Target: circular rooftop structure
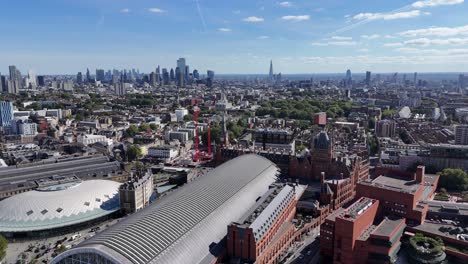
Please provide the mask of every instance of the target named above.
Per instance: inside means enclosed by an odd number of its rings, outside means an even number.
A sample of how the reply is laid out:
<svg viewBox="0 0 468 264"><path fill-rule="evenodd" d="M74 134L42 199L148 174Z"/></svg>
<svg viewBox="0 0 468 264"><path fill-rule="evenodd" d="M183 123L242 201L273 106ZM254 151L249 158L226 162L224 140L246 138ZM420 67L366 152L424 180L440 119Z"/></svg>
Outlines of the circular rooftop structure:
<svg viewBox="0 0 468 264"><path fill-rule="evenodd" d="M0 233L9 234L45 231L50 231L54 229L64 228L69 226L78 225L104 217L120 209L118 189L121 183L105 180L92 180L88 181L69 183L43 188L19 194L0 201Z"/></svg>

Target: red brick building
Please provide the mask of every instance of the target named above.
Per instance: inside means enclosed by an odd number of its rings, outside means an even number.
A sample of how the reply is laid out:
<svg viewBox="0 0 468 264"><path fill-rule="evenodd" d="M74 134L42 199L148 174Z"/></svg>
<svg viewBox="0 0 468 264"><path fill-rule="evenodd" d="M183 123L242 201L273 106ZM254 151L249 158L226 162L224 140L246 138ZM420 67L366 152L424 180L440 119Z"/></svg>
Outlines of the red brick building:
<svg viewBox="0 0 468 264"><path fill-rule="evenodd" d="M232 223L228 226L227 245L227 257L231 260L237 260L243 263L257 263L261 264L272 263L276 263L282 253L293 243L295 230L292 221L296 211L296 205L298 197L302 194L303 190L301 186L280 185L273 185L267 193L259 199L251 212L237 223Z"/></svg>
<svg viewBox="0 0 468 264"><path fill-rule="evenodd" d="M315 113L314 116L313 120L314 125L326 126L327 120L326 112L318 112L320 113Z"/></svg>
<svg viewBox="0 0 468 264"><path fill-rule="evenodd" d="M422 224L427 216L428 204L420 203L433 195L438 185L439 176L435 175L425 175L425 170L424 166L419 166L416 173L412 175L396 171L387 170L385 175L381 175L372 180L361 181L357 185L357 197L368 197L379 200L381 205L379 212L382 215L392 215L406 218L409 225L413 225Z"/></svg>
<svg viewBox="0 0 468 264"><path fill-rule="evenodd" d="M322 255L327 258L333 263L390 263L395 257L398 252L401 245L400 240L402 234L405 227L405 220L401 218L390 219L386 218L380 221L378 217L379 201L372 198L362 197L346 209L340 208L329 215L321 226L321 233L320 242Z"/></svg>

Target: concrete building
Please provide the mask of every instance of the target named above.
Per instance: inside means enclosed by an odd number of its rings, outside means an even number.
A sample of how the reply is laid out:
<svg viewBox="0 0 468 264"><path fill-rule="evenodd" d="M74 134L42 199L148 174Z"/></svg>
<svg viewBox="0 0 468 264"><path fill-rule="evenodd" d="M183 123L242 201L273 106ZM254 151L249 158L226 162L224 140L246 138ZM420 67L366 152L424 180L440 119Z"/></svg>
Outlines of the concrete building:
<svg viewBox="0 0 468 264"><path fill-rule="evenodd" d="M142 209L148 205L152 194L153 194L153 174L149 172L142 177L137 176L133 177L128 181L120 186L119 190L120 204L122 210L127 214L136 212Z"/></svg>
<svg viewBox="0 0 468 264"><path fill-rule="evenodd" d="M164 146L152 147L148 148L148 156L154 158L165 160L171 160L176 157L177 157L178 153L178 148L175 146L170 145L166 145Z"/></svg>
<svg viewBox="0 0 468 264"><path fill-rule="evenodd" d="M455 127L455 144L458 145L468 145L468 125L459 125Z"/></svg>
<svg viewBox="0 0 468 264"><path fill-rule="evenodd" d="M177 118L177 122L182 122L184 121L184 117L189 114L188 110L184 108L178 108L180 109L176 109L175 112Z"/></svg>
<svg viewBox="0 0 468 264"><path fill-rule="evenodd" d="M84 134L80 134L77 138L77 142L87 146L90 145L98 143L104 144L102 145L106 146L112 146L113 144L113 140L108 138L105 136L100 135Z"/></svg>
<svg viewBox="0 0 468 264"><path fill-rule="evenodd" d="M188 141L189 140L189 136L188 132L176 131L167 131L165 135L165 140L168 142L175 140L177 140L182 143L184 143Z"/></svg>
<svg viewBox="0 0 468 264"><path fill-rule="evenodd" d="M379 137L387 137L392 138L395 136L396 126L395 122L390 120L381 120L377 122L376 121L375 132L376 136Z"/></svg>

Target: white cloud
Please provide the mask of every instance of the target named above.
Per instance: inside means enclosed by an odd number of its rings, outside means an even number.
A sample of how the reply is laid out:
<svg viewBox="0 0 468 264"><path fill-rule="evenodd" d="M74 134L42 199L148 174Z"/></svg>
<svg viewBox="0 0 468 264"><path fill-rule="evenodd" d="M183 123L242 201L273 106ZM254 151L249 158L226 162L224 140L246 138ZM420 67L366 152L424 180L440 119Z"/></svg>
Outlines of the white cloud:
<svg viewBox="0 0 468 264"><path fill-rule="evenodd" d="M288 21L303 21L311 19L309 15L286 15L288 16L283 16L282 19Z"/></svg>
<svg viewBox="0 0 468 264"><path fill-rule="evenodd" d="M271 37L267 36L260 36L256 38L260 40L268 39Z"/></svg>
<svg viewBox="0 0 468 264"><path fill-rule="evenodd" d="M411 30L400 32L399 35L406 37L427 36L440 36L438 37L446 36L467 35L468 35L468 25L464 25L466 26L454 27L433 27L422 29Z"/></svg>
<svg viewBox="0 0 468 264"><path fill-rule="evenodd" d="M459 38L439 39L420 38L418 39L414 39L403 42L407 45L419 46L440 45L468 45L468 38Z"/></svg>
<svg viewBox="0 0 468 264"><path fill-rule="evenodd" d="M366 48L361 48L363 49L358 49L358 52L362 52L365 53L370 51L370 50Z"/></svg>
<svg viewBox="0 0 468 264"><path fill-rule="evenodd" d="M397 37L390 35L385 35L385 38L389 39L393 39Z"/></svg>
<svg viewBox="0 0 468 264"><path fill-rule="evenodd" d="M331 38L331 39L336 40L352 40L352 37L342 36L334 36L332 37Z"/></svg>
<svg viewBox="0 0 468 264"><path fill-rule="evenodd" d="M389 20L402 19L418 17L423 13L419 10L411 10L413 11L400 12L380 13L361 13L354 16L353 15L353 19L358 20Z"/></svg>
<svg viewBox="0 0 468 264"><path fill-rule="evenodd" d="M243 21L248 22L256 23L257 22L263 22L264 20L264 18L262 18L254 16L249 16L251 17L244 18Z"/></svg>
<svg viewBox="0 0 468 264"><path fill-rule="evenodd" d="M423 0L425 1L420 1L414 2L411 6L415 8L433 7L447 5L455 5L464 3L464 0Z"/></svg>
<svg viewBox="0 0 468 264"><path fill-rule="evenodd" d="M278 2L278 6L279 5L283 7L290 7L292 6L292 2L286 1L282 1L284 2Z"/></svg>
<svg viewBox="0 0 468 264"><path fill-rule="evenodd" d="M402 48L396 49L396 51L408 54L420 54L439 55L449 55L464 54L468 54L468 49L446 49L442 50L434 49L427 49L411 48L406 47Z"/></svg>
<svg viewBox="0 0 468 264"><path fill-rule="evenodd" d="M361 38L368 39L375 39L380 38L380 35L378 34L374 34L370 35L361 35Z"/></svg>
<svg viewBox="0 0 468 264"><path fill-rule="evenodd" d="M353 46L358 45L358 42L352 41L330 41L326 42L314 42L310 44L313 46Z"/></svg>
<svg viewBox="0 0 468 264"><path fill-rule="evenodd" d="M233 30L229 28L218 28L218 31L223 32L230 32Z"/></svg>
<svg viewBox="0 0 468 264"><path fill-rule="evenodd" d="M234 9L233 14L239 14L242 12L239 10L235 10Z"/></svg>
<svg viewBox="0 0 468 264"><path fill-rule="evenodd" d="M129 13L130 11L130 9L126 8L122 9L121 8L120 13Z"/></svg>
<svg viewBox="0 0 468 264"><path fill-rule="evenodd" d="M389 47L400 47L404 45L401 43L386 43L382 46Z"/></svg>
<svg viewBox="0 0 468 264"><path fill-rule="evenodd" d="M147 10L153 13L165 13L166 11L159 8L150 8Z"/></svg>

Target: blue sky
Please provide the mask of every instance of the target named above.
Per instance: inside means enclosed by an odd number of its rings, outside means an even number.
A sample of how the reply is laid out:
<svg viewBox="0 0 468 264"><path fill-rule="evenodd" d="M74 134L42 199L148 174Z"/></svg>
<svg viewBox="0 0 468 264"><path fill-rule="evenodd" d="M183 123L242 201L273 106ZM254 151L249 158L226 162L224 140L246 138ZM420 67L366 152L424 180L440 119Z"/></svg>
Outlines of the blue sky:
<svg viewBox="0 0 468 264"><path fill-rule="evenodd" d="M2 37L0 44L0 72L6 72L10 64L16 65L24 72L30 68L40 74L61 73L75 73L90 68L137 68L146 72L152 71L157 65L174 68L178 57L186 57L189 65L202 71L212 69L219 73L268 73L270 59L274 61L275 72L290 73L320 73L343 72L349 67L354 73L369 70L376 72L457 72L468 71L468 3L463 0L424 0L420 1L388 0L303 0L280 1L263 0L17 0L1 5L0 30Z"/></svg>

